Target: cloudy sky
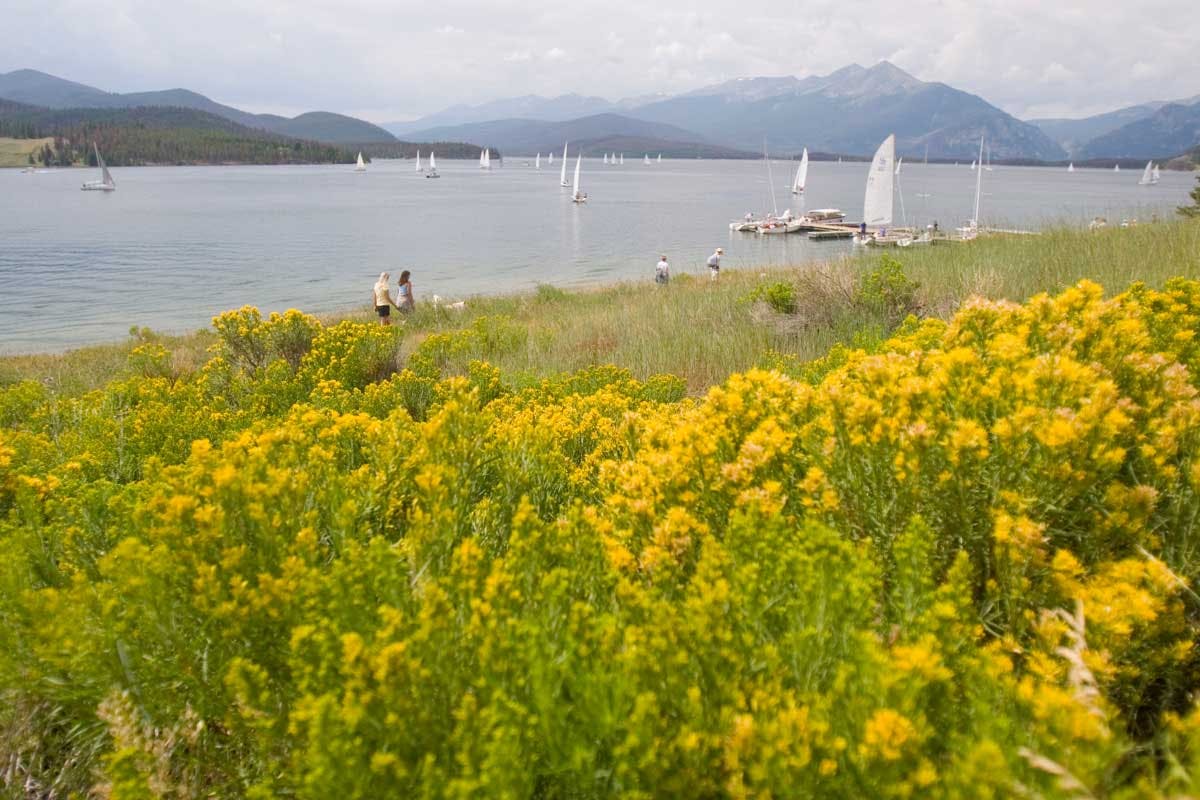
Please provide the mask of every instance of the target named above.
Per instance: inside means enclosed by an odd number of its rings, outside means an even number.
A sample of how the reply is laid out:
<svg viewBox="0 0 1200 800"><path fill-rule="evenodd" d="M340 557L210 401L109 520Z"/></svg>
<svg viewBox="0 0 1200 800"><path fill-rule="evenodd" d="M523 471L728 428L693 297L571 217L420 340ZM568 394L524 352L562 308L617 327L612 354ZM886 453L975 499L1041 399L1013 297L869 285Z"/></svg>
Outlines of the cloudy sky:
<svg viewBox="0 0 1200 800"><path fill-rule="evenodd" d="M514 95L576 92L613 98L686 90L741 75L824 74L852 62L868 65L885 58L925 80L939 80L978 94L1017 116L1082 116L1138 102L1200 95L1200 19L1191 0L1141 0L1135 3L1023 0L987 4L962 0L838 3L821 0L750 4L697 0L526 2L342 0L338 3L268 0L235 3L213 0L6 0L0 72L27 66L112 91L136 91L183 86L247 110L289 113L320 109L354 114L377 122L411 119L456 103L472 103Z"/></svg>

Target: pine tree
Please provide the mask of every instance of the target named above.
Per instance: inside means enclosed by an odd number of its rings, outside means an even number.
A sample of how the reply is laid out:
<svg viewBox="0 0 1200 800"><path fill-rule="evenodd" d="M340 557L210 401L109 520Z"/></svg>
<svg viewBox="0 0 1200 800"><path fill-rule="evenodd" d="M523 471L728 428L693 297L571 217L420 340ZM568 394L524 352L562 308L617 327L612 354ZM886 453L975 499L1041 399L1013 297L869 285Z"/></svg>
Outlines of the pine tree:
<svg viewBox="0 0 1200 800"><path fill-rule="evenodd" d="M1197 178L1197 186L1191 191L1190 196L1193 201L1193 205L1178 207L1178 213L1183 216L1191 218L1200 217L1200 175Z"/></svg>

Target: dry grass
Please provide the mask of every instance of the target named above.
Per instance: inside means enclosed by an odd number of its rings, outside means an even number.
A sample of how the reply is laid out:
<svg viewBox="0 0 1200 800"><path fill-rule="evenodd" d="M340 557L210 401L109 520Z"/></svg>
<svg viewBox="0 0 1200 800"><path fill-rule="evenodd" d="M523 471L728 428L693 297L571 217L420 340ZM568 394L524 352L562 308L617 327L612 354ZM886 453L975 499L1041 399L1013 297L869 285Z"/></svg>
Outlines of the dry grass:
<svg viewBox="0 0 1200 800"><path fill-rule="evenodd" d="M23 167L29 165L28 156L32 153L41 150L44 145L48 144L53 145L53 138L35 139L17 139L0 137L0 167Z"/></svg>

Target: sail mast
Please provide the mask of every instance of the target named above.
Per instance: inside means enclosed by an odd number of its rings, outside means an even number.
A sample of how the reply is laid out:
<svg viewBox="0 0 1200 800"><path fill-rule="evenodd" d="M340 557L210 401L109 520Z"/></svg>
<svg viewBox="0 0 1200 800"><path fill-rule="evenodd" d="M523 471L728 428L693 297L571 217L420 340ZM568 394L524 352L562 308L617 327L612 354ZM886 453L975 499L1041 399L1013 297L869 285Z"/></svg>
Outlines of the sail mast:
<svg viewBox="0 0 1200 800"><path fill-rule="evenodd" d="M977 172L977 183L976 188L973 220L977 228L979 225L981 193L982 169ZM981 134L980 147L980 161L982 159L985 135Z"/></svg>

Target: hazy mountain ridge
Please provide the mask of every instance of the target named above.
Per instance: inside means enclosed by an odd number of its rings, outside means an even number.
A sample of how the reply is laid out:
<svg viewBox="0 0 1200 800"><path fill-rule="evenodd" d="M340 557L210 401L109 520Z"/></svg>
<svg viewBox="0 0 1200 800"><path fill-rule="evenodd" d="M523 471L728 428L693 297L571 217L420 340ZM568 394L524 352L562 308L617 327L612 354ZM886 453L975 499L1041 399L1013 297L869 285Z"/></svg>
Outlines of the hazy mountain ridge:
<svg viewBox="0 0 1200 800"><path fill-rule="evenodd" d="M197 109L249 127L289 137L338 143L353 143L375 141L396 141L391 133L369 122L330 112L310 112L291 119L273 114L255 114L218 103L203 95L187 89L175 89L121 94L105 92L99 89L33 70L18 70L0 75L0 97L50 109L91 108L175 107Z"/></svg>
<svg viewBox="0 0 1200 800"><path fill-rule="evenodd" d="M1081 149L1081 156L1088 158L1134 158L1161 159L1184 153L1200 144L1200 101L1190 105L1166 104L1149 116L1123 126L1090 141Z"/></svg>
<svg viewBox="0 0 1200 800"><path fill-rule="evenodd" d="M943 84L924 82L886 61L869 68L854 63L825 75L739 78L643 103L611 103L601 98L584 98L594 104L621 108L625 118L668 125L691 134L686 140L676 133L670 138L682 141L693 139L745 151L761 152L765 135L771 152L786 153L803 149L868 156L888 133L897 133L899 153L923 157L928 145L930 158L970 158L977 153L980 133L987 133L994 157L1054 160L1067 156L1061 147L1035 127L1017 119L973 95ZM458 106L407 125L410 132L443 134L449 129L476 142L479 135L496 135L488 128L425 126L427 120L473 117L477 126L494 120L483 119L490 110L521 108L529 113L510 114L505 119L522 118L531 123L561 121L562 102L561 98L515 98L472 107ZM509 150L522 150L533 143L512 141Z"/></svg>
<svg viewBox="0 0 1200 800"><path fill-rule="evenodd" d="M614 113L603 113L566 121L552 121L525 119L507 119L419 130L409 135L427 139L458 139L499 148L512 155L529 155L561 151L564 141L583 147L586 155L612 151L621 140L641 141L645 152L653 142L655 151L714 157L720 152L736 157L749 155L735 149L709 142L694 132L675 126L641 120Z"/></svg>
<svg viewBox="0 0 1200 800"><path fill-rule="evenodd" d="M1027 121L1036 126L1064 147L1070 156L1080 155L1089 142L1130 124L1148 118L1165 106L1173 104L1188 106L1200 102L1200 94L1193 97L1170 101L1155 100L1079 119L1056 118L1031 119Z"/></svg>

